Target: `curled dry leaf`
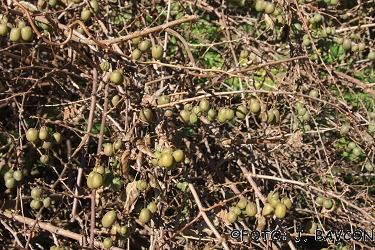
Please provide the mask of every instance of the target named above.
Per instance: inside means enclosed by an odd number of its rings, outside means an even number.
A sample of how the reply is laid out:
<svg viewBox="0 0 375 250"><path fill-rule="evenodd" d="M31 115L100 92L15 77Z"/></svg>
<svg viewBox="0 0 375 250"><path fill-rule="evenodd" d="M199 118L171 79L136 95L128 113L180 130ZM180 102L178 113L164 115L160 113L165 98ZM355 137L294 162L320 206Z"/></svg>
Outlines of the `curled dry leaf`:
<svg viewBox="0 0 375 250"><path fill-rule="evenodd" d="M265 14L264 17L265 17L266 29L268 30L270 29L274 31L275 29L275 27L274 22L270 16L271 15Z"/></svg>
<svg viewBox="0 0 375 250"><path fill-rule="evenodd" d="M19 1L20 4L31 12L37 12L38 10L38 8L34 5L29 2L25 1Z"/></svg>
<svg viewBox="0 0 375 250"><path fill-rule="evenodd" d="M263 230L267 224L266 219L264 216L261 216L257 218L257 225L256 230Z"/></svg>
<svg viewBox="0 0 375 250"><path fill-rule="evenodd" d="M300 132L301 131L297 131L293 133L292 134L287 142L289 144L296 148L297 148L301 147L302 143L302 136Z"/></svg>
<svg viewBox="0 0 375 250"><path fill-rule="evenodd" d="M157 98L153 95L144 95L142 99L141 105L143 106L147 106L151 104L153 106L157 106L156 99Z"/></svg>
<svg viewBox="0 0 375 250"><path fill-rule="evenodd" d="M128 163L131 151L129 150L125 150L122 155L121 158L121 173L123 177L127 179L129 171L130 171L130 168Z"/></svg>
<svg viewBox="0 0 375 250"><path fill-rule="evenodd" d="M137 188L136 187L136 180L135 180L132 182L127 184L126 189L126 200L124 206L124 210L127 214L131 213L132 209L132 205L135 204L139 196L139 192Z"/></svg>

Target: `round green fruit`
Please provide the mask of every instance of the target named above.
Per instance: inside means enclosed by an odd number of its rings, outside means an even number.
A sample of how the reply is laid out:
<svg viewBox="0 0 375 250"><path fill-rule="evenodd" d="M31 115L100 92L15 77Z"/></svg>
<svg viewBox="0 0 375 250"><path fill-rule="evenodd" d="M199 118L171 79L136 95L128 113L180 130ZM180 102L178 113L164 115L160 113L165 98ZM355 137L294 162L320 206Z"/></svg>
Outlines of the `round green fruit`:
<svg viewBox="0 0 375 250"><path fill-rule="evenodd" d="M112 179L111 188L111 189L115 191L119 191L120 190L122 186L121 179L118 177L116 177Z"/></svg>
<svg viewBox="0 0 375 250"><path fill-rule="evenodd" d="M261 107L257 99L252 99L249 101L250 105L249 103L250 111L253 113L258 113L260 111Z"/></svg>
<svg viewBox="0 0 375 250"><path fill-rule="evenodd" d="M137 49L134 49L132 53L132 58L135 60L139 60L141 58L142 54L141 50Z"/></svg>
<svg viewBox="0 0 375 250"><path fill-rule="evenodd" d="M143 208L145 209L142 209L139 215L139 221L143 223L148 223L151 219L152 215L151 211L147 208Z"/></svg>
<svg viewBox="0 0 375 250"><path fill-rule="evenodd" d="M242 50L240 53L240 58L244 59L248 57L249 56L249 52L246 50Z"/></svg>
<svg viewBox="0 0 375 250"><path fill-rule="evenodd" d="M121 226L117 231L118 233L122 235L126 235L126 234L128 230L126 226Z"/></svg>
<svg viewBox="0 0 375 250"><path fill-rule="evenodd" d="M49 131L47 127L46 126L42 126L40 129L39 134L39 139L42 140L47 140L49 136Z"/></svg>
<svg viewBox="0 0 375 250"><path fill-rule="evenodd" d="M274 115L274 121L275 123L279 123L280 121L280 114L278 110L277 109L273 109L272 111Z"/></svg>
<svg viewBox="0 0 375 250"><path fill-rule="evenodd" d="M61 133L57 132L56 132L52 135L53 143L57 144L61 144L62 140L62 136Z"/></svg>
<svg viewBox="0 0 375 250"><path fill-rule="evenodd" d="M101 221L102 225L106 228L110 228L115 222L117 218L117 215L115 211L114 210L110 210L112 211L107 212L103 217Z"/></svg>
<svg viewBox="0 0 375 250"><path fill-rule="evenodd" d="M184 152L180 149L176 150L175 150L172 155L175 161L175 162L180 163L184 161L185 155L184 157Z"/></svg>
<svg viewBox="0 0 375 250"><path fill-rule="evenodd" d="M231 211L229 212L228 212L227 216L227 220L229 223L233 223L237 221L238 216L235 212Z"/></svg>
<svg viewBox="0 0 375 250"><path fill-rule="evenodd" d="M105 155L109 157L114 155L113 145L112 143L108 143L104 146L104 150L103 151Z"/></svg>
<svg viewBox="0 0 375 250"><path fill-rule="evenodd" d="M342 47L346 50L351 50L352 46L352 41L350 39L346 38L343 40L343 42Z"/></svg>
<svg viewBox="0 0 375 250"><path fill-rule="evenodd" d="M163 167L169 168L173 166L174 160L174 156L173 158L172 154L168 153L163 153L159 161L159 165Z"/></svg>
<svg viewBox="0 0 375 250"><path fill-rule="evenodd" d="M365 164L365 166L366 170L371 172L372 171L374 170L374 167L372 163L368 162Z"/></svg>
<svg viewBox="0 0 375 250"><path fill-rule="evenodd" d="M262 215L266 218L272 218L274 214L274 209L271 205L270 203L265 203L263 208L262 211Z"/></svg>
<svg viewBox="0 0 375 250"><path fill-rule="evenodd" d="M15 172L14 170L13 177L16 181L20 181L22 180L24 176L22 171L18 170L16 170Z"/></svg>
<svg viewBox="0 0 375 250"><path fill-rule="evenodd" d="M306 46L310 46L311 44L311 42L309 38L305 39L303 39L303 44Z"/></svg>
<svg viewBox="0 0 375 250"><path fill-rule="evenodd" d="M339 1L340 0L330 0L329 4L333 6L333 5L337 5Z"/></svg>
<svg viewBox="0 0 375 250"><path fill-rule="evenodd" d="M148 51L150 47L150 43L147 41L143 41L139 44L139 48L142 52L146 52Z"/></svg>
<svg viewBox="0 0 375 250"><path fill-rule="evenodd" d="M353 150L356 146L355 142L349 142L347 146L348 150Z"/></svg>
<svg viewBox="0 0 375 250"><path fill-rule="evenodd" d="M292 203L290 199L287 197L285 197L281 199L281 203L285 205L287 208L288 209L290 209L292 207Z"/></svg>
<svg viewBox="0 0 375 250"><path fill-rule="evenodd" d="M373 133L374 131L375 133L375 123L374 122L370 124L369 123L368 128L369 132Z"/></svg>
<svg viewBox="0 0 375 250"><path fill-rule="evenodd" d="M104 239L103 242L103 247L106 249L110 249L112 247L113 243L113 241L111 237L108 237Z"/></svg>
<svg viewBox="0 0 375 250"><path fill-rule="evenodd" d="M333 203L331 199L325 199L323 202L323 206L327 209L331 209L333 205Z"/></svg>
<svg viewBox="0 0 375 250"><path fill-rule="evenodd" d="M217 117L217 120L221 123L227 122L225 121L227 120L223 114L219 114Z"/></svg>
<svg viewBox="0 0 375 250"><path fill-rule="evenodd" d="M247 113L247 108L243 105L241 105L237 107L236 112L236 117L240 118L238 119L243 119L245 118Z"/></svg>
<svg viewBox="0 0 375 250"><path fill-rule="evenodd" d="M361 51L365 50L366 46L365 43L361 42L359 43L358 44L358 50Z"/></svg>
<svg viewBox="0 0 375 250"><path fill-rule="evenodd" d="M30 206L31 208L36 210L41 208L43 204L42 201L38 200L32 200L30 204Z"/></svg>
<svg viewBox="0 0 375 250"><path fill-rule="evenodd" d="M305 115L307 111L306 108L300 108L298 111L298 115L301 116Z"/></svg>
<svg viewBox="0 0 375 250"><path fill-rule="evenodd" d="M309 96L316 98L319 96L319 92L316 90L311 90L309 94Z"/></svg>
<svg viewBox="0 0 375 250"><path fill-rule="evenodd" d="M100 174L96 172L94 172L91 177L91 188L95 189L101 187L103 183L104 179L103 181L103 176Z"/></svg>
<svg viewBox="0 0 375 250"><path fill-rule="evenodd" d="M120 140L116 140L114 144L114 149L117 150L121 149L122 147L122 141Z"/></svg>
<svg viewBox="0 0 375 250"><path fill-rule="evenodd" d="M120 71L116 70L117 71L113 71L110 76L110 81L116 85L118 85L122 84L124 80L124 76L123 75Z"/></svg>
<svg viewBox="0 0 375 250"><path fill-rule="evenodd" d="M355 148L354 147L352 151L353 155L358 156L360 156L362 152L360 148L356 147Z"/></svg>
<svg viewBox="0 0 375 250"><path fill-rule="evenodd" d="M199 106L195 106L192 110L191 113L197 115L197 117L200 117L202 115L202 111L200 110Z"/></svg>
<svg viewBox="0 0 375 250"><path fill-rule="evenodd" d="M194 124L198 122L198 118L197 114L193 113L191 115L190 113L189 122L192 124Z"/></svg>
<svg viewBox="0 0 375 250"><path fill-rule="evenodd" d="M15 188L16 186L16 179L14 178L10 178L5 181L5 186L9 189Z"/></svg>
<svg viewBox="0 0 375 250"><path fill-rule="evenodd" d="M268 200L269 204L274 208L276 208L277 204L279 204L281 202L279 198L272 198Z"/></svg>
<svg viewBox="0 0 375 250"><path fill-rule="evenodd" d="M137 37L132 39L132 44L135 45L139 44L140 40L140 37Z"/></svg>
<svg viewBox="0 0 375 250"><path fill-rule="evenodd" d="M38 131L37 130L33 128L29 128L26 133L26 139L31 142L34 142L38 140L39 139L38 135Z"/></svg>
<svg viewBox="0 0 375 250"><path fill-rule="evenodd" d="M169 117L173 117L174 113L173 109L171 108L166 108L164 111L164 116Z"/></svg>
<svg viewBox="0 0 375 250"><path fill-rule="evenodd" d="M342 126L340 130L341 135L346 135L349 131L349 126L345 124L343 125Z"/></svg>
<svg viewBox="0 0 375 250"><path fill-rule="evenodd" d="M168 104L170 101L169 97L165 95L161 96L160 96L157 101L158 106L159 105Z"/></svg>
<svg viewBox="0 0 375 250"><path fill-rule="evenodd" d="M51 198L49 197L45 197L47 198L43 199L43 206L47 208L50 207L51 203Z"/></svg>
<svg viewBox="0 0 375 250"><path fill-rule="evenodd" d="M323 18L321 14L317 13L319 14L315 14L314 16L314 20L316 24L317 23L321 22Z"/></svg>
<svg viewBox="0 0 375 250"><path fill-rule="evenodd" d="M14 176L14 171L11 169L9 169L4 175L4 179L5 181L11 178L14 178L13 174Z"/></svg>
<svg viewBox="0 0 375 250"><path fill-rule="evenodd" d="M16 42L20 41L21 37L21 29L19 28L12 28L10 34L10 39L11 41Z"/></svg>
<svg viewBox="0 0 375 250"><path fill-rule="evenodd" d="M305 231L306 233L315 234L315 232L317 229L317 223L314 222L314 221L310 221L306 224L305 229Z"/></svg>
<svg viewBox="0 0 375 250"><path fill-rule="evenodd" d="M246 207L246 211L245 209L247 215L251 217L255 216L257 213L257 207L255 203L251 202L249 202Z"/></svg>
<svg viewBox="0 0 375 250"><path fill-rule="evenodd" d="M32 28L29 26L24 26L26 27L21 28L21 38L25 41L30 41L32 40L34 36Z"/></svg>
<svg viewBox="0 0 375 250"><path fill-rule="evenodd" d="M226 108L224 113L224 117L228 120L229 120L233 119L235 115L234 110L230 109L231 108Z"/></svg>
<svg viewBox="0 0 375 250"><path fill-rule="evenodd" d="M91 0L90 2L90 6L91 6L95 13L98 12L99 8L98 2L95 0Z"/></svg>
<svg viewBox="0 0 375 250"><path fill-rule="evenodd" d="M172 154L173 152L173 151L170 147L166 147L162 149L161 153L162 155L166 153Z"/></svg>
<svg viewBox="0 0 375 250"><path fill-rule="evenodd" d="M271 14L275 11L275 4L271 2L267 2L264 10L266 12L264 13Z"/></svg>
<svg viewBox="0 0 375 250"><path fill-rule="evenodd" d="M151 50L152 57L156 60L160 59L161 57L162 59L163 53L163 47L159 45L156 45L152 47L152 52Z"/></svg>
<svg viewBox="0 0 375 250"><path fill-rule="evenodd" d="M352 52L356 52L358 49L358 44L352 44L351 50Z"/></svg>
<svg viewBox="0 0 375 250"><path fill-rule="evenodd" d="M245 209L247 205L247 200L243 198L244 199L240 199L237 204L237 208L238 207L241 209Z"/></svg>
<svg viewBox="0 0 375 250"><path fill-rule="evenodd" d="M344 38L340 37L338 38L336 38L335 41L338 45L342 45L344 41Z"/></svg>
<svg viewBox="0 0 375 250"><path fill-rule="evenodd" d="M184 110L189 111L191 111L193 109L193 105L190 103L188 103L184 105Z"/></svg>
<svg viewBox="0 0 375 250"><path fill-rule="evenodd" d="M181 110L180 113L179 117L182 122L187 123L190 121L190 112L184 109L185 110Z"/></svg>
<svg viewBox="0 0 375 250"><path fill-rule="evenodd" d="M31 192L31 196L33 199L37 199L41 198L43 191L41 188L35 187L33 188L32 188Z"/></svg>
<svg viewBox="0 0 375 250"><path fill-rule="evenodd" d="M200 111L205 112L209 111L211 107L211 106L210 102L206 99L202 99L199 103L199 107Z"/></svg>
<svg viewBox="0 0 375 250"><path fill-rule="evenodd" d="M118 105L116 104L118 104L120 100L120 96L118 95L116 95L112 97L111 102L113 106L114 107Z"/></svg>
<svg viewBox="0 0 375 250"><path fill-rule="evenodd" d="M88 21L91 17L91 11L87 9L83 9L85 10L82 10L81 15L81 19L84 21Z"/></svg>
<svg viewBox="0 0 375 250"><path fill-rule="evenodd" d="M150 211L153 215L157 210L157 206L154 202L150 202L147 206L147 207Z"/></svg>
<svg viewBox="0 0 375 250"><path fill-rule="evenodd" d="M256 11L260 12L264 10L266 4L264 0L257 0L256 3L255 7Z"/></svg>
<svg viewBox="0 0 375 250"><path fill-rule="evenodd" d="M275 114L273 109L272 109L268 111L267 114L268 120L267 118L267 123L268 123L270 124L275 122L276 120Z"/></svg>
<svg viewBox="0 0 375 250"><path fill-rule="evenodd" d="M375 52L370 52L368 55L368 59L371 60L375 60Z"/></svg>
<svg viewBox="0 0 375 250"><path fill-rule="evenodd" d="M147 108L143 108L140 113L140 117L144 122L148 122L149 123L153 121L153 114L151 109Z"/></svg>
<svg viewBox="0 0 375 250"><path fill-rule="evenodd" d="M8 31L8 27L6 23L0 23L0 35L3 36L7 35Z"/></svg>
<svg viewBox="0 0 375 250"><path fill-rule="evenodd" d="M215 117L216 119L217 113L214 109L213 109L209 109L207 114L209 117L214 119Z"/></svg>
<svg viewBox="0 0 375 250"><path fill-rule="evenodd" d="M48 149L52 148L53 144L53 142L51 138L48 139L43 141L42 146L42 148L47 149Z"/></svg>
<svg viewBox="0 0 375 250"><path fill-rule="evenodd" d="M93 171L98 173L102 175L103 176L105 175L106 171L104 166L102 165L98 165L100 166L95 166L93 170Z"/></svg>
<svg viewBox="0 0 375 250"><path fill-rule="evenodd" d="M268 202L272 199L279 199L279 193L274 191L273 191L269 192L269 193L267 197Z"/></svg>
<svg viewBox="0 0 375 250"><path fill-rule="evenodd" d="M47 165L47 163L48 165L50 161L50 157L47 155L42 155L40 158L40 160L42 163Z"/></svg>
<svg viewBox="0 0 375 250"><path fill-rule="evenodd" d="M147 182L144 180L138 180L136 183L136 187L139 191L143 191L146 190L147 186Z"/></svg>
<svg viewBox="0 0 375 250"><path fill-rule="evenodd" d="M100 65L101 70L106 71L106 72L109 71L111 65L110 64L108 61L102 61Z"/></svg>
<svg viewBox="0 0 375 250"><path fill-rule="evenodd" d="M275 212L274 212L276 217L280 219L285 218L287 209L286 205L281 203L278 203L275 208Z"/></svg>
<svg viewBox="0 0 375 250"><path fill-rule="evenodd" d="M26 26L26 25L25 21L21 19L21 20L18 21L17 27L21 29Z"/></svg>
<svg viewBox="0 0 375 250"><path fill-rule="evenodd" d="M305 121L309 121L310 119L310 115L307 111L302 117L303 120Z"/></svg>

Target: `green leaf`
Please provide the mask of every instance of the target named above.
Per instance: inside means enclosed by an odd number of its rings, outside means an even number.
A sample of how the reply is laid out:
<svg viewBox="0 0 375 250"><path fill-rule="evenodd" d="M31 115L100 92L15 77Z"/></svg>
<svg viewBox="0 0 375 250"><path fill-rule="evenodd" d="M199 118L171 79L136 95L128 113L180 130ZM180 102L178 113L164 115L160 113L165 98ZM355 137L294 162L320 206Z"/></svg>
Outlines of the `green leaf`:
<svg viewBox="0 0 375 250"><path fill-rule="evenodd" d="M363 74L360 72L355 72L354 75L354 77L360 80L363 80L364 78Z"/></svg>
<svg viewBox="0 0 375 250"><path fill-rule="evenodd" d="M330 48L331 54L333 59L336 59L338 55L338 46L336 45L331 45Z"/></svg>
<svg viewBox="0 0 375 250"><path fill-rule="evenodd" d="M176 20L181 19L184 15L184 13L183 12L179 12L176 16L175 18Z"/></svg>

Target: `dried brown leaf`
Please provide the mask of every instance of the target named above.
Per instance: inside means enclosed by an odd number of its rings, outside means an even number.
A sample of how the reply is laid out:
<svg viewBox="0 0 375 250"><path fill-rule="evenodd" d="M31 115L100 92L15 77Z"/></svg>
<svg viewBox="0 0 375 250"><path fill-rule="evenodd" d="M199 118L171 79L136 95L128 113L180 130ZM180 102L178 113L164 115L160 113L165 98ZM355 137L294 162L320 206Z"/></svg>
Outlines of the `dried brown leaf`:
<svg viewBox="0 0 375 250"><path fill-rule="evenodd" d="M137 188L136 187L136 180L135 180L132 182L127 184L126 189L126 200L124 206L124 210L127 214L131 213L133 203L134 204L135 204L139 196L139 192Z"/></svg>
<svg viewBox="0 0 375 250"><path fill-rule="evenodd" d="M124 178L127 178L128 174L130 170L129 164L128 163L130 155L130 150L125 150L122 155L121 158L121 173Z"/></svg>
<svg viewBox="0 0 375 250"><path fill-rule="evenodd" d="M157 98L153 95L144 95L142 99L141 105L144 106L152 105L153 106L157 106L156 99Z"/></svg>

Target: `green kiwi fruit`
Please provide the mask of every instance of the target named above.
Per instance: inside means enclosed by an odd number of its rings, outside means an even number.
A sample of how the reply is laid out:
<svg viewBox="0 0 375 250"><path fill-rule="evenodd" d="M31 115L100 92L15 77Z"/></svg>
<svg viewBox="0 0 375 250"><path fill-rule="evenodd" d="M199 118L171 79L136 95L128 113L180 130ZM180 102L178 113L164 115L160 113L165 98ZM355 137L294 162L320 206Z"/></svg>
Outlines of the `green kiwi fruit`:
<svg viewBox="0 0 375 250"><path fill-rule="evenodd" d="M10 32L10 40L14 42L16 42L20 41L21 37L21 29L19 28L12 28Z"/></svg>
<svg viewBox="0 0 375 250"><path fill-rule="evenodd" d="M161 57L162 59L163 53L163 47L159 45L156 45L152 47L151 51L152 57L156 60L160 59Z"/></svg>
<svg viewBox="0 0 375 250"><path fill-rule="evenodd" d="M101 223L102 222L103 227L108 228L110 228L115 222L117 218L117 215L115 211L113 210L112 210L108 212L102 217Z"/></svg>
<svg viewBox="0 0 375 250"><path fill-rule="evenodd" d="M147 208L143 208L145 209L142 209L139 215L139 218L138 218L140 222L144 223L148 223L151 219L152 218L152 214L150 210Z"/></svg>
<svg viewBox="0 0 375 250"><path fill-rule="evenodd" d="M38 134L39 134L37 130L33 128L29 128L26 133L26 139L31 142L34 142L38 140L39 139Z"/></svg>

